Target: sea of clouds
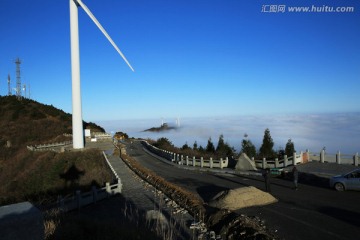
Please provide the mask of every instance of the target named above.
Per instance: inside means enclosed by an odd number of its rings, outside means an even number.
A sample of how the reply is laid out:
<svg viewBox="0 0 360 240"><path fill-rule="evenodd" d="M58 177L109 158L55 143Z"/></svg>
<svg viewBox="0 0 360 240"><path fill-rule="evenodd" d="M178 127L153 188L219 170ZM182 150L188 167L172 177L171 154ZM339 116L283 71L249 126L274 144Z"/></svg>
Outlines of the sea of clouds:
<svg viewBox="0 0 360 240"><path fill-rule="evenodd" d="M143 130L153 127L158 127L162 124L162 119L127 120L105 121L98 122L98 124L104 127L106 131L114 133L120 131L127 133L131 137L157 139L161 137L166 137L176 146L180 147L186 143L192 147L194 142L205 147L210 136L216 148L216 146L220 135L222 134L226 142L238 151L241 149L241 143L246 133L248 137L258 149L261 145L265 129L269 128L272 137L274 142L274 150L278 150L285 147L289 138L294 142L296 151L304 151L308 149L314 153L318 153L325 147L327 153L334 154L338 151L344 154L354 154L360 151L360 113L331 113L326 114L302 114L261 116L263 115L228 117L196 118L181 118L179 128L163 132L144 132ZM176 126L176 118L163 119L170 125Z"/></svg>

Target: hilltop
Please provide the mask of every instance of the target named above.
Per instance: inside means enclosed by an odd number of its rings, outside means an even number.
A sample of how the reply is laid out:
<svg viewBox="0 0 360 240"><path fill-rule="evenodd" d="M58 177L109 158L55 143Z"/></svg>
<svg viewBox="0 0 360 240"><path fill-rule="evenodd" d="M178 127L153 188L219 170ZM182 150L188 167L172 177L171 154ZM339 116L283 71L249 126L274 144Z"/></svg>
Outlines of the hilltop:
<svg viewBox="0 0 360 240"><path fill-rule="evenodd" d="M1 96L0 99L0 149L4 147L5 145L10 144L12 148L18 148L27 145L39 144L41 143L59 141L67 139L64 135L64 133L72 134L72 119L71 115L51 105L45 105L30 99L23 99L19 100L14 96ZM91 129L100 132L105 132L103 128L93 123L84 122L84 128Z"/></svg>
<svg viewBox="0 0 360 240"><path fill-rule="evenodd" d="M100 185L111 179L111 175L108 170L99 151L93 150L89 150L81 152L74 152L56 153L47 151L43 152L33 152L28 150L26 146L57 142L71 140L68 134L72 133L72 115L51 105L45 105L30 99L23 99L19 100L14 96L0 96L0 182L1 186L0 191L0 205L21 201L28 200L35 202L47 201L57 194L66 194L73 191L73 187L82 188L88 188L92 181ZM67 186L67 183L61 178L62 174L66 173L71 167L83 172L83 176L79 177L72 186ZM103 128L93 123L84 122L84 128L99 132L104 132Z"/></svg>
<svg viewBox="0 0 360 240"><path fill-rule="evenodd" d="M144 130L144 132L159 132L166 131L174 129L176 129L176 127L170 126L166 123L163 124L159 127L154 127Z"/></svg>

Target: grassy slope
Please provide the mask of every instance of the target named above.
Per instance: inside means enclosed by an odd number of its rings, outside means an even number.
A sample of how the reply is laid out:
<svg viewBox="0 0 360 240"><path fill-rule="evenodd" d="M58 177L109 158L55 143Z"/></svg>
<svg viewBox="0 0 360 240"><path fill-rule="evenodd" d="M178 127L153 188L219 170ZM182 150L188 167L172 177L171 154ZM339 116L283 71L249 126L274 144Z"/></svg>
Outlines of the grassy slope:
<svg viewBox="0 0 360 240"><path fill-rule="evenodd" d="M101 185L105 182L111 180L111 175L106 166L100 153L95 150L91 150L83 152L63 153L59 154L52 152L32 152L27 150L26 146L50 142L56 142L70 139L62 135L65 133L71 133L71 115L64 112L52 106L44 105L32 100L26 99L18 100L13 96L7 96L5 97L0 97L0 192L0 205L27 200L34 202L41 202L48 201L55 198L59 194L68 194L79 188L88 188L92 184ZM101 128L92 123L86 123L83 125L97 131L105 131ZM9 141L11 144L11 148L6 146Z"/></svg>

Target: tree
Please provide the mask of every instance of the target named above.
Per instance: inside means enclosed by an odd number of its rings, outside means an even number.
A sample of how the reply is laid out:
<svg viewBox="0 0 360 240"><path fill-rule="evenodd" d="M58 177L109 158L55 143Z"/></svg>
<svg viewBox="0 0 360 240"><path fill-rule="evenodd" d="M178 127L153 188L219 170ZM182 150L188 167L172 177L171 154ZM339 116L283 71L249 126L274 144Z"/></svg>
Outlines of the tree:
<svg viewBox="0 0 360 240"><path fill-rule="evenodd" d="M180 149L185 150L191 149L190 148L187 143L187 141L182 147L182 148Z"/></svg>
<svg viewBox="0 0 360 240"><path fill-rule="evenodd" d="M295 149L294 144L290 138L286 144L285 149L285 155L289 156L287 157L293 156L293 153L296 152Z"/></svg>
<svg viewBox="0 0 360 240"><path fill-rule="evenodd" d="M263 141L261 146L259 150L259 154L261 158L266 158L270 159L275 157L276 155L276 154L273 149L274 143L272 138L270 134L270 130L267 128L264 133Z"/></svg>
<svg viewBox="0 0 360 240"><path fill-rule="evenodd" d="M120 139L124 138L122 139L128 139L129 138L128 134L125 133L120 131L121 132L116 132L114 136L114 138Z"/></svg>
<svg viewBox="0 0 360 240"><path fill-rule="evenodd" d="M200 144L199 150L197 150L201 153L204 153L205 151L205 150Z"/></svg>
<svg viewBox="0 0 360 240"><path fill-rule="evenodd" d="M198 145L196 140L193 145L193 150L197 151L198 149Z"/></svg>
<svg viewBox="0 0 360 240"><path fill-rule="evenodd" d="M216 152L217 152L222 149L223 149L225 145L224 138L223 134L222 133L219 137L218 144L216 148Z"/></svg>
<svg viewBox="0 0 360 240"><path fill-rule="evenodd" d="M215 153L215 148L212 142L211 137L210 137L207 144L206 148L206 152L211 153Z"/></svg>
<svg viewBox="0 0 360 240"><path fill-rule="evenodd" d="M243 139L242 142L241 147L242 147L241 149L241 153L245 153L249 158L255 157L256 155L256 148L251 141L252 140L247 139Z"/></svg>
<svg viewBox="0 0 360 240"><path fill-rule="evenodd" d="M160 138L153 144L156 147L163 149L168 149L172 147L173 147L173 146L172 142L168 139L164 137Z"/></svg>
<svg viewBox="0 0 360 240"><path fill-rule="evenodd" d="M234 153L233 149L224 141L224 136L221 134L219 137L218 144L216 149L216 153L218 157L231 157Z"/></svg>

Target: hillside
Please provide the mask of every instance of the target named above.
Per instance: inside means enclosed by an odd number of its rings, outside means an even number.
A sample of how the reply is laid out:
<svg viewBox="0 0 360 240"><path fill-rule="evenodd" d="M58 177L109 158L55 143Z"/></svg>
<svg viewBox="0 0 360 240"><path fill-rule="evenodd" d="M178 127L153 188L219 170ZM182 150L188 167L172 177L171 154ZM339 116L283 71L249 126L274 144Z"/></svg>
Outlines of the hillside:
<svg viewBox="0 0 360 240"><path fill-rule="evenodd" d="M88 188L92 182L101 185L106 181L111 180L111 176L99 151L93 150L89 150L82 152L67 152L63 153L45 152L33 152L28 150L26 146L70 140L72 139L63 135L72 132L72 119L71 115L51 105L45 105L29 99L18 100L15 96L0 96L0 191L0 205L15 202L27 200L34 202L39 202L48 201L59 193L64 194L70 193L76 188ZM66 181L60 177L71 168L75 168L84 174L68 186ZM88 123L84 122L84 128L88 128L96 131L104 132L104 129L93 123Z"/></svg>
<svg viewBox="0 0 360 240"><path fill-rule="evenodd" d="M72 124L71 114L65 113L65 112L50 105L45 105L29 99L17 100L16 96L2 96L0 99L0 146L3 147L10 140L12 147L17 148L22 146L54 141L62 140L64 133L71 133ZM104 132L104 129L93 123L88 123L84 122L84 128L89 128L97 131Z"/></svg>

